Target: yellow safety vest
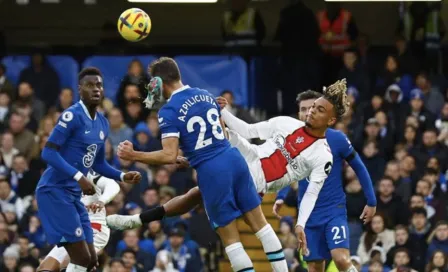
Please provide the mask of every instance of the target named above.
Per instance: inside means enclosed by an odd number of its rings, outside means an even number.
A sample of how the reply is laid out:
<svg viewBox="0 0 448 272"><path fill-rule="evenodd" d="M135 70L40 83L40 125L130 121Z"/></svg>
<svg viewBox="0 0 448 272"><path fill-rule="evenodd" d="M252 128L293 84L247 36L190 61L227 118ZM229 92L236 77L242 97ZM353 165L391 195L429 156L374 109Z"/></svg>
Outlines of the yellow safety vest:
<svg viewBox="0 0 448 272"><path fill-rule="evenodd" d="M236 21L232 21L232 12L227 10L224 14L223 23L225 33L231 38L226 42L226 46L251 46L256 45L256 40L255 17L255 9L251 8L247 8L245 12L240 15Z"/></svg>
<svg viewBox="0 0 448 272"><path fill-rule="evenodd" d="M330 263L327 267L325 271L326 272L339 272L339 271L336 266L333 260L332 259ZM300 256L301 264L303 268L307 269L307 263L303 260L303 256L301 254Z"/></svg>
<svg viewBox="0 0 448 272"><path fill-rule="evenodd" d="M438 25L439 19L439 15L440 17L439 11L431 11L428 16L425 27L425 47L428 49L440 49L440 37ZM411 38L411 34L413 25L413 19L409 12L405 12L404 17L404 34L408 42Z"/></svg>

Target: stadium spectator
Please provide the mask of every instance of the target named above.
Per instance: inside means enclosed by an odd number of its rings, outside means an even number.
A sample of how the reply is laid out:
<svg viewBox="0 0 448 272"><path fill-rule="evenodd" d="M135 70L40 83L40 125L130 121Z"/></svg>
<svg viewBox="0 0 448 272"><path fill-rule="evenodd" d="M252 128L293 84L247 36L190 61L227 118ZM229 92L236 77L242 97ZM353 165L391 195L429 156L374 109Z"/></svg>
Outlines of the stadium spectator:
<svg viewBox="0 0 448 272"><path fill-rule="evenodd" d="M0 63L0 93L6 93L9 97L13 97L15 96L15 92L13 84L9 80L6 76L6 67L4 64Z"/></svg>
<svg viewBox="0 0 448 272"><path fill-rule="evenodd" d="M382 215L378 213L374 216L372 220L369 224L367 230L361 235L359 247L358 246L357 254L361 259L361 263L364 264L368 263L372 249L376 246L380 247L384 252L389 251L395 244L394 236L394 232L386 228L387 226L385 219Z"/></svg>
<svg viewBox="0 0 448 272"><path fill-rule="evenodd" d="M145 271L143 265L137 261L137 254L134 250L130 249L125 249L121 254L122 261L127 271L134 272L141 272Z"/></svg>
<svg viewBox="0 0 448 272"><path fill-rule="evenodd" d="M375 184L379 181L382 176L384 172L386 161L382 156L380 156L376 141L372 140L367 142L366 142L362 150L361 158L365 165L369 173L373 183Z"/></svg>
<svg viewBox="0 0 448 272"><path fill-rule="evenodd" d="M445 221L439 221L436 225L434 230L433 232L428 239L428 243L429 243L427 255L429 261L429 257L433 256L434 252L438 250L448 253L448 223Z"/></svg>
<svg viewBox="0 0 448 272"><path fill-rule="evenodd" d="M439 269L442 271L446 271L446 270L448 267L447 252L442 250L435 250L431 256L430 261L427 265L425 271L432 271L435 269Z"/></svg>
<svg viewBox="0 0 448 272"><path fill-rule="evenodd" d="M360 91L359 96L359 100L364 101L371 99L370 89L370 85L368 77L365 72L365 71L362 67L358 62L358 54L355 48L347 48L343 54L342 61L343 59L343 65L339 73L338 78L347 78L347 86L353 87Z"/></svg>
<svg viewBox="0 0 448 272"><path fill-rule="evenodd" d="M347 211L349 231L350 251L351 255L355 255L359 244L359 238L363 232L362 228L363 228L362 224L359 220L359 214L362 213L362 210L366 203L359 180L355 178L353 178L348 181L345 187L347 203ZM347 176L347 172L350 170L346 170L346 178ZM351 172L352 171L350 167Z"/></svg>
<svg viewBox="0 0 448 272"><path fill-rule="evenodd" d="M35 143L34 134L29 130L25 128L25 117L20 114L16 112L13 112L9 120L9 130L14 136L14 147L18 149L21 154L24 154L29 161L31 158Z"/></svg>
<svg viewBox="0 0 448 272"><path fill-rule="evenodd" d="M35 120L41 120L44 115L46 111L45 105L40 99L36 98L34 94L34 90L30 83L26 82L21 82L18 87L18 95L16 99L16 103L19 108L21 104L22 105L26 105L31 107L31 114Z"/></svg>
<svg viewBox="0 0 448 272"><path fill-rule="evenodd" d="M108 138L112 146L115 151L119 143L124 141L127 140L132 139L133 132L124 122L122 113L119 108L114 108L109 111L108 115L108 119L110 124L110 129L109 136Z"/></svg>
<svg viewBox="0 0 448 272"><path fill-rule="evenodd" d="M384 97L385 94L388 87L393 84L397 84L400 88L404 99L409 99L409 93L412 87L412 79L408 74L403 74L400 69L398 61L396 56L391 54L387 56L384 66L383 70L378 77L376 81L375 86L374 94L379 96Z"/></svg>
<svg viewBox="0 0 448 272"><path fill-rule="evenodd" d="M402 35L398 35L395 39L395 46L397 57L398 63L400 68L403 73L413 76L416 74L418 68L418 64L409 47L405 37Z"/></svg>
<svg viewBox="0 0 448 272"><path fill-rule="evenodd" d="M14 147L14 137L10 132L6 132L2 134L1 145L1 146L0 150L3 163L7 168L11 168L12 166L13 157L19 154L19 150L18 149Z"/></svg>
<svg viewBox="0 0 448 272"><path fill-rule="evenodd" d="M0 207L1 209L4 213L11 212L20 219L24 213L25 209L22 199L18 197L14 190L12 190L10 182L6 179L0 179Z"/></svg>
<svg viewBox="0 0 448 272"><path fill-rule="evenodd" d="M38 182L39 173L31 168L30 170L28 163L23 155L17 154L19 155L14 156L13 161L12 168L10 174L10 183L13 189L17 194L21 198L25 200L26 198L30 198L33 194Z"/></svg>
<svg viewBox="0 0 448 272"><path fill-rule="evenodd" d="M384 227L394 228L398 224L406 224L408 220L408 215L407 211L406 206L401 198L395 192L395 187L394 183L392 179L388 177L383 177L380 181L378 185L377 206L377 211L383 214L389 224Z"/></svg>
<svg viewBox="0 0 448 272"><path fill-rule="evenodd" d="M178 228L172 228L169 234L168 242L164 249L172 254L174 267L182 271L189 272L199 271L203 268L203 264L201 258L197 245L193 246L187 246L184 239L185 235L184 231Z"/></svg>
<svg viewBox="0 0 448 272"><path fill-rule="evenodd" d="M153 138L149 128L148 127L146 123L142 122L139 122L134 129L134 133L132 138L133 140L134 149L138 151L147 152L155 151L163 149L162 148L162 146L160 142L157 138Z"/></svg>
<svg viewBox="0 0 448 272"><path fill-rule="evenodd" d="M30 251L30 247L31 247L29 238L25 235L21 235L18 239L19 251L20 258L19 261L19 265L24 265L28 264L32 265L32 267L36 268L38 267L40 262L32 256L31 257Z"/></svg>
<svg viewBox="0 0 448 272"><path fill-rule="evenodd" d="M72 105L74 101L73 90L70 88L63 88L59 94L58 103L56 107L56 111L62 112L67 109Z"/></svg>
<svg viewBox="0 0 448 272"><path fill-rule="evenodd" d="M132 98L142 98L146 97L146 87L150 80L148 75L145 70L140 60L134 59L129 64L128 68L127 73L121 81L119 88L116 95L117 106L123 111L127 102L130 98L130 92L132 92ZM129 89L132 88L132 90Z"/></svg>
<svg viewBox="0 0 448 272"><path fill-rule="evenodd" d="M409 238L409 232L408 228L403 225L397 225L395 228L395 246L392 247L387 253L387 258L385 264L390 267L392 267L394 262L394 256L396 251L401 248L405 248L408 250L412 258L412 253L411 242Z"/></svg>
<svg viewBox="0 0 448 272"><path fill-rule="evenodd" d="M124 236L123 240L118 243L117 248L117 254L123 257L129 250L133 251L135 260L138 265L136 266L142 267L143 271L147 271L154 267L156 251L151 240L146 239L140 240L137 230L128 230L124 232ZM132 257L127 260L127 258L123 258L123 261L128 268L129 262L132 261Z"/></svg>
<svg viewBox="0 0 448 272"><path fill-rule="evenodd" d="M156 249L157 250L161 249L167 240L167 236L163 231L162 225L160 221L154 221L150 223L149 222L147 230L146 229L144 233L143 234L144 237L153 241L153 244Z"/></svg>
<svg viewBox="0 0 448 272"><path fill-rule="evenodd" d="M31 65L23 70L20 74L19 78L19 82L28 82L34 88L36 97L45 103L47 108L51 106L56 102L60 89L60 83L59 78L52 66L48 63L46 59L41 53L36 53L31 56Z"/></svg>
<svg viewBox="0 0 448 272"><path fill-rule="evenodd" d="M427 251L428 246L426 241L430 233L431 226L427 219L426 209L422 208L414 208L411 212L410 236L412 243L412 250L413 256L412 263L412 267L418 271L424 271L426 261L426 257Z"/></svg>
<svg viewBox="0 0 448 272"><path fill-rule="evenodd" d="M12 245L6 249L3 253L3 264L0 268L0 271L9 272L16 272L18 268L19 254L18 249L16 245Z"/></svg>
<svg viewBox="0 0 448 272"><path fill-rule="evenodd" d="M393 265L394 269L393 269L389 272L398 272L403 271L416 272L418 271L411 268L411 263L410 252L405 248L400 248L395 251L394 256L394 260ZM422 270L417 270L419 271L424 271Z"/></svg>

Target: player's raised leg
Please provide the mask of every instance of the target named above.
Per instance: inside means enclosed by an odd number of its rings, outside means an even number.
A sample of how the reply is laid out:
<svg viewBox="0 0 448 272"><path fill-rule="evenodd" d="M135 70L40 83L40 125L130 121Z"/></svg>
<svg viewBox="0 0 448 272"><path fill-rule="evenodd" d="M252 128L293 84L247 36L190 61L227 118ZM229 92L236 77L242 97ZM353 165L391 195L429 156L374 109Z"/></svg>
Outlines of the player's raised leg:
<svg viewBox="0 0 448 272"><path fill-rule="evenodd" d="M113 215L107 216L107 223L109 227L113 229L122 230L131 229L139 227L143 224L149 223L153 221L161 220L166 216L168 217L181 215L187 213L193 209L202 202L201 194L198 187L195 187L191 189L184 195L177 196L169 201L163 205L144 211L140 214L128 216L124 215Z"/></svg>
<svg viewBox="0 0 448 272"><path fill-rule="evenodd" d="M346 215L342 215L332 219L327 225L325 230L326 236L327 246L331 253L331 257L339 271L344 272L358 272L354 266L351 261L350 257L349 246L349 231L347 217Z"/></svg>

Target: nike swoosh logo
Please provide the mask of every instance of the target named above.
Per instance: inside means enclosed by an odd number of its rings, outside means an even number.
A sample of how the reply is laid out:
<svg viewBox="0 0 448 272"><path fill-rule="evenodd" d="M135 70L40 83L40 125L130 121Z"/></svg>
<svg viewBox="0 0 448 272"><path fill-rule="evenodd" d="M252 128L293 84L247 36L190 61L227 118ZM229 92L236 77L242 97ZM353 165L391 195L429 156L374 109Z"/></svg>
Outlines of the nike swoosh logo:
<svg viewBox="0 0 448 272"><path fill-rule="evenodd" d="M342 240L340 241L336 241L333 243L338 244L339 244L345 241L346 240Z"/></svg>
<svg viewBox="0 0 448 272"><path fill-rule="evenodd" d="M90 133L90 131L85 131L85 135L86 134Z"/></svg>

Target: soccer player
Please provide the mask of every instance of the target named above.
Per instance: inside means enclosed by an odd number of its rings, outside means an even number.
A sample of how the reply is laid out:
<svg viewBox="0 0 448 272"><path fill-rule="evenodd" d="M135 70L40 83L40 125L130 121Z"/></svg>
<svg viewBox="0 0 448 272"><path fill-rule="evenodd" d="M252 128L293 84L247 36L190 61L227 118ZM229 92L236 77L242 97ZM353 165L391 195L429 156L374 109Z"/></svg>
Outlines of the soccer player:
<svg viewBox="0 0 448 272"><path fill-rule="evenodd" d="M91 269L98 261L93 243L93 233L86 208L81 201L81 194L91 195L95 194L95 187L85 176L90 169L105 177L133 184L138 183L142 177L139 172L133 172L123 173L111 167L105 159L105 140L108 136L109 126L107 119L101 114L97 112L97 106L101 103L103 96L103 79L100 71L95 68L85 68L79 74L79 92L81 100L63 112L51 134L45 147L42 152L42 157L48 165L40 180L36 189L36 197L39 210L39 217L49 243L64 247L70 257L70 262L67 268L67 272L84 272Z"/></svg>
<svg viewBox="0 0 448 272"><path fill-rule="evenodd" d="M342 173L344 161L347 161L354 170L358 177L363 188L367 203L360 217L365 223L369 222L376 212L376 200L371 179L366 168L358 155L352 146L346 135L339 131L329 128L325 134L333 156L333 167L320 192L313 211L305 228L305 233L308 241L310 254L304 258L308 265L309 272L318 271L324 272L325 268L325 260L334 260L335 264L339 271L357 271L351 262L349 248L349 233L346 208L346 198L343 187L342 177ZM312 91L307 91L298 95L297 100L299 109L298 116L299 120L306 120L306 116L310 110L315 100L321 98L322 94ZM309 183L305 179L299 182L299 192L298 201L300 208L304 205L309 205L304 198ZM279 192L273 209L277 216L290 187L286 187Z"/></svg>
<svg viewBox="0 0 448 272"><path fill-rule="evenodd" d="M263 245L264 249L270 260L274 271L287 271L287 265L280 242L271 226L267 223L260 206L261 200L257 192L248 167L240 152L231 146L225 135L220 120L220 109L213 96L205 90L190 87L182 84L180 72L176 62L170 58L163 57L150 64L149 72L153 78L150 84L151 93L159 89L168 102L159 110L159 119L163 150L154 152L134 152L131 142L127 141L120 144L117 152L119 157L126 160L136 161L148 164L167 164L176 162L178 151L180 146L192 166L197 172L198 182L205 208L211 224L216 230L222 241L234 271L254 271L252 262L241 244L235 219L243 215Z"/></svg>
<svg viewBox="0 0 448 272"><path fill-rule="evenodd" d="M95 191L95 195L83 195L81 201L87 208L89 212L89 217L93 231L93 242L96 253L100 252L108 243L110 234L110 230L106 223L106 214L105 205L109 203L120 191L120 187L117 182L111 179L99 176L91 171L86 178L94 184ZM46 271L59 272L62 268L66 268L69 260L67 252L64 247L59 247L55 246L41 263L37 270L38 271Z"/></svg>

